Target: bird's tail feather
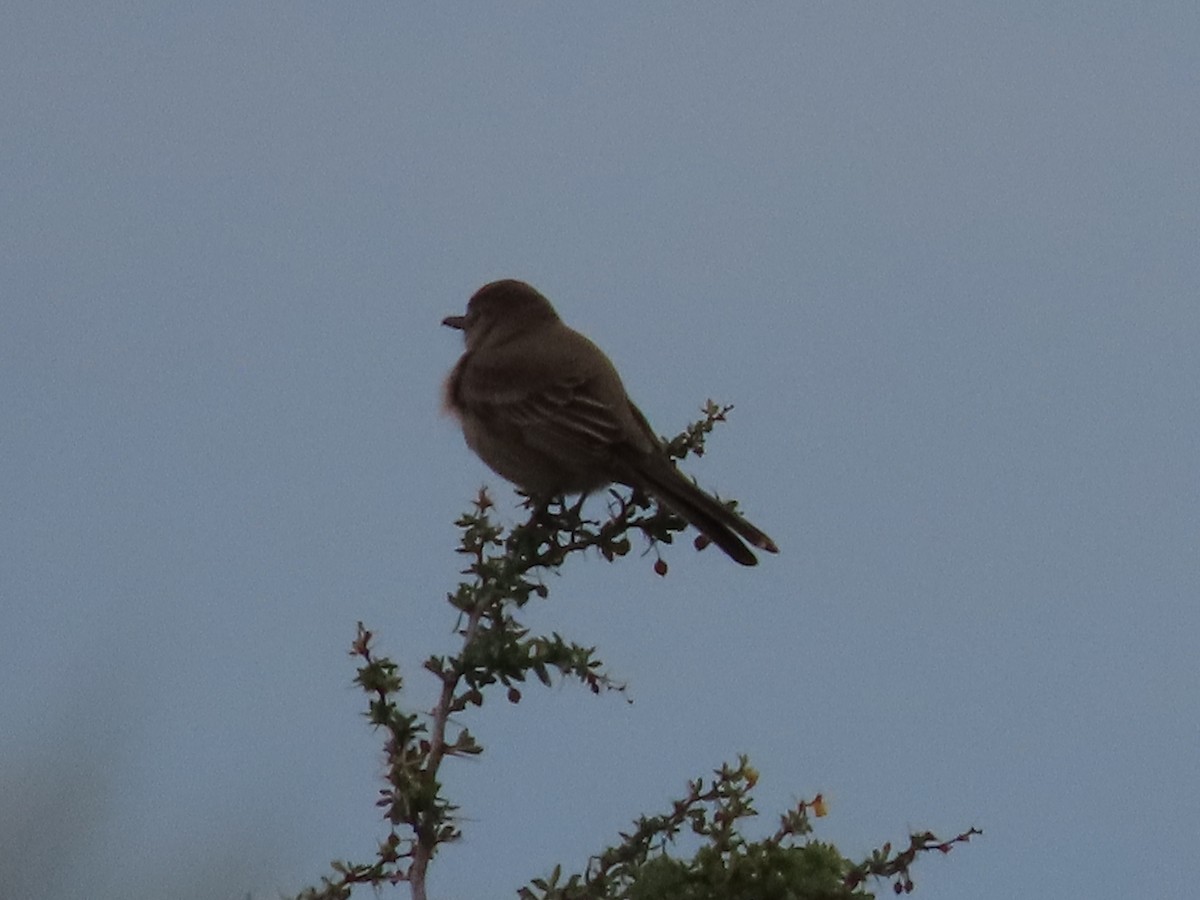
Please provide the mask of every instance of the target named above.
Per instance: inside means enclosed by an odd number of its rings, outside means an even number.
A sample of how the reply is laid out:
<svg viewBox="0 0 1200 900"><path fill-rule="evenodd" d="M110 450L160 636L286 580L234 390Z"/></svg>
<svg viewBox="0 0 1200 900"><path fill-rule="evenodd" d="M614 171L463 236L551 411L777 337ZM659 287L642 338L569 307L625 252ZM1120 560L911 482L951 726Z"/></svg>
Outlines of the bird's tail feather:
<svg viewBox="0 0 1200 900"><path fill-rule="evenodd" d="M757 559L743 541L768 552L778 553L778 546L763 532L699 487L665 459L658 459L639 468L637 485L652 494L673 511L688 521L738 563L749 566L757 564Z"/></svg>

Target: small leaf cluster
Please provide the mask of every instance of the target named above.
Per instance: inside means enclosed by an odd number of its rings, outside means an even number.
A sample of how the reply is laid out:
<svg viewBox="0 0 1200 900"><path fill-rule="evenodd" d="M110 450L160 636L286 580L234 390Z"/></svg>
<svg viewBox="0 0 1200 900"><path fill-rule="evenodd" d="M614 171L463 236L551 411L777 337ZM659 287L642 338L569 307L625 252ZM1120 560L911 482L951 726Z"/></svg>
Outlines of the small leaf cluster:
<svg viewBox="0 0 1200 900"><path fill-rule="evenodd" d="M706 438L713 430L716 425L727 421L727 415L734 407L730 405L719 405L710 398L701 408L702 418L689 424L682 433L666 441L664 445L668 456L674 459L684 459L690 454L704 456Z"/></svg>
<svg viewBox="0 0 1200 900"><path fill-rule="evenodd" d="M813 831L808 817L825 815L825 803L820 795L781 815L779 828L773 836L755 843L746 839L741 830L742 820L757 815L750 794L759 776L743 755L736 766L723 765L707 783L701 778L689 783L686 795L673 803L668 813L636 819L633 831L620 835L622 842L591 859L586 871L563 879L560 867L546 879L536 879L517 893L521 900L716 900L839 900L871 896L847 886L845 877L851 866L832 846L815 841L795 842ZM690 859L680 859L669 852L682 833L699 838L701 845Z"/></svg>
<svg viewBox="0 0 1200 900"><path fill-rule="evenodd" d="M942 840L929 831L911 833L908 847L894 852L891 843L886 843L862 862L852 868L846 878L847 885L854 886L862 883L869 877L891 880L893 892L897 895L911 893L915 887L910 871L911 866L920 854L935 851L944 854L950 853L955 845L969 843L971 836L982 835L982 830L972 827L949 840Z"/></svg>

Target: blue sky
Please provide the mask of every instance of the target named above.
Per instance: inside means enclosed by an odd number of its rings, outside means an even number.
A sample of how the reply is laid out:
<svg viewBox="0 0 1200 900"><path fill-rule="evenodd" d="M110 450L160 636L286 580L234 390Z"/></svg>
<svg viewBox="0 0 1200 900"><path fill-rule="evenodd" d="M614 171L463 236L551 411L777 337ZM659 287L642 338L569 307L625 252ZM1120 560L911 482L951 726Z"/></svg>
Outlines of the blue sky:
<svg viewBox="0 0 1200 900"><path fill-rule="evenodd" d="M1200 12L1194 4L674 4L606 9L576 5L10 4L0 36L2 139L0 246L0 613L0 881L18 897L269 897L316 881L332 857L364 858L382 832L373 805L381 756L362 720L347 649L361 618L403 667L413 709L434 697L419 661L453 646L445 594L458 581L453 521L484 482L515 517L510 492L474 458L438 407L439 383L460 352L459 336L437 325L488 279L523 277L607 351L658 431L674 434L709 396L737 407L690 473L742 506L783 548L752 572L683 543L666 551L671 577L654 576L650 558L573 562L529 623L594 645L635 702L565 686L490 705L466 721L488 752L444 773L467 838L435 861L434 897L502 897L559 863L578 868L638 815L663 809L688 780L746 752L759 769L763 833L781 810L820 790L831 802L819 832L853 857L915 829L984 828L986 837L917 869L919 897L1183 896L1200 816L1200 478L1200 115Z"/></svg>

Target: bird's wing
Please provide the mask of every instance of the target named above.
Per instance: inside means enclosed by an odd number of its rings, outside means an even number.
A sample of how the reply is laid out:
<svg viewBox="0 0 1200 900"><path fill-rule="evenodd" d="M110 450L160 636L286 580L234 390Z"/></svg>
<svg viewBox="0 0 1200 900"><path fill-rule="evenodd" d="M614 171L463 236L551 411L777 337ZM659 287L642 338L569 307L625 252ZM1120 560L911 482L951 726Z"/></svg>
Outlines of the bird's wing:
<svg viewBox="0 0 1200 900"><path fill-rule="evenodd" d="M544 384L537 390L528 393L509 407L508 414L512 422L536 435L543 432L546 438L594 449L609 448L622 440L622 424L611 406L598 396L586 378L571 377Z"/></svg>
<svg viewBox="0 0 1200 900"><path fill-rule="evenodd" d="M558 455L566 451L595 462L608 461L616 449L633 445L643 453L652 446L640 422L636 420L618 375L603 354L582 336L570 331L569 339L538 347L535 353L518 341L506 348L506 352L489 354L486 364L476 360L465 367L457 389L460 402L482 417L518 430L522 441L533 448Z"/></svg>

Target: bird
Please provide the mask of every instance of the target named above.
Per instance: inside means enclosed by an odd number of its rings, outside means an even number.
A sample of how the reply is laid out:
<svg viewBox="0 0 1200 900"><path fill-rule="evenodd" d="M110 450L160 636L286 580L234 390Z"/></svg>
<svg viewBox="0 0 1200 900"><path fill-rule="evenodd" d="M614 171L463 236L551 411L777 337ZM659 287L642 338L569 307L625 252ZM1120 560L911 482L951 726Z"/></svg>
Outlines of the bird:
<svg viewBox="0 0 1200 900"><path fill-rule="evenodd" d="M589 494L616 482L645 492L687 521L740 565L752 566L759 561L748 545L775 554L779 548L769 536L698 486L678 469L646 418L629 397L616 368L605 353L589 339L565 324L547 298L524 281L504 279L487 283L470 297L465 315L447 316L441 324L464 332L465 350L443 383L443 408L459 421L468 447L492 470L531 496L547 499L559 495Z"/></svg>

